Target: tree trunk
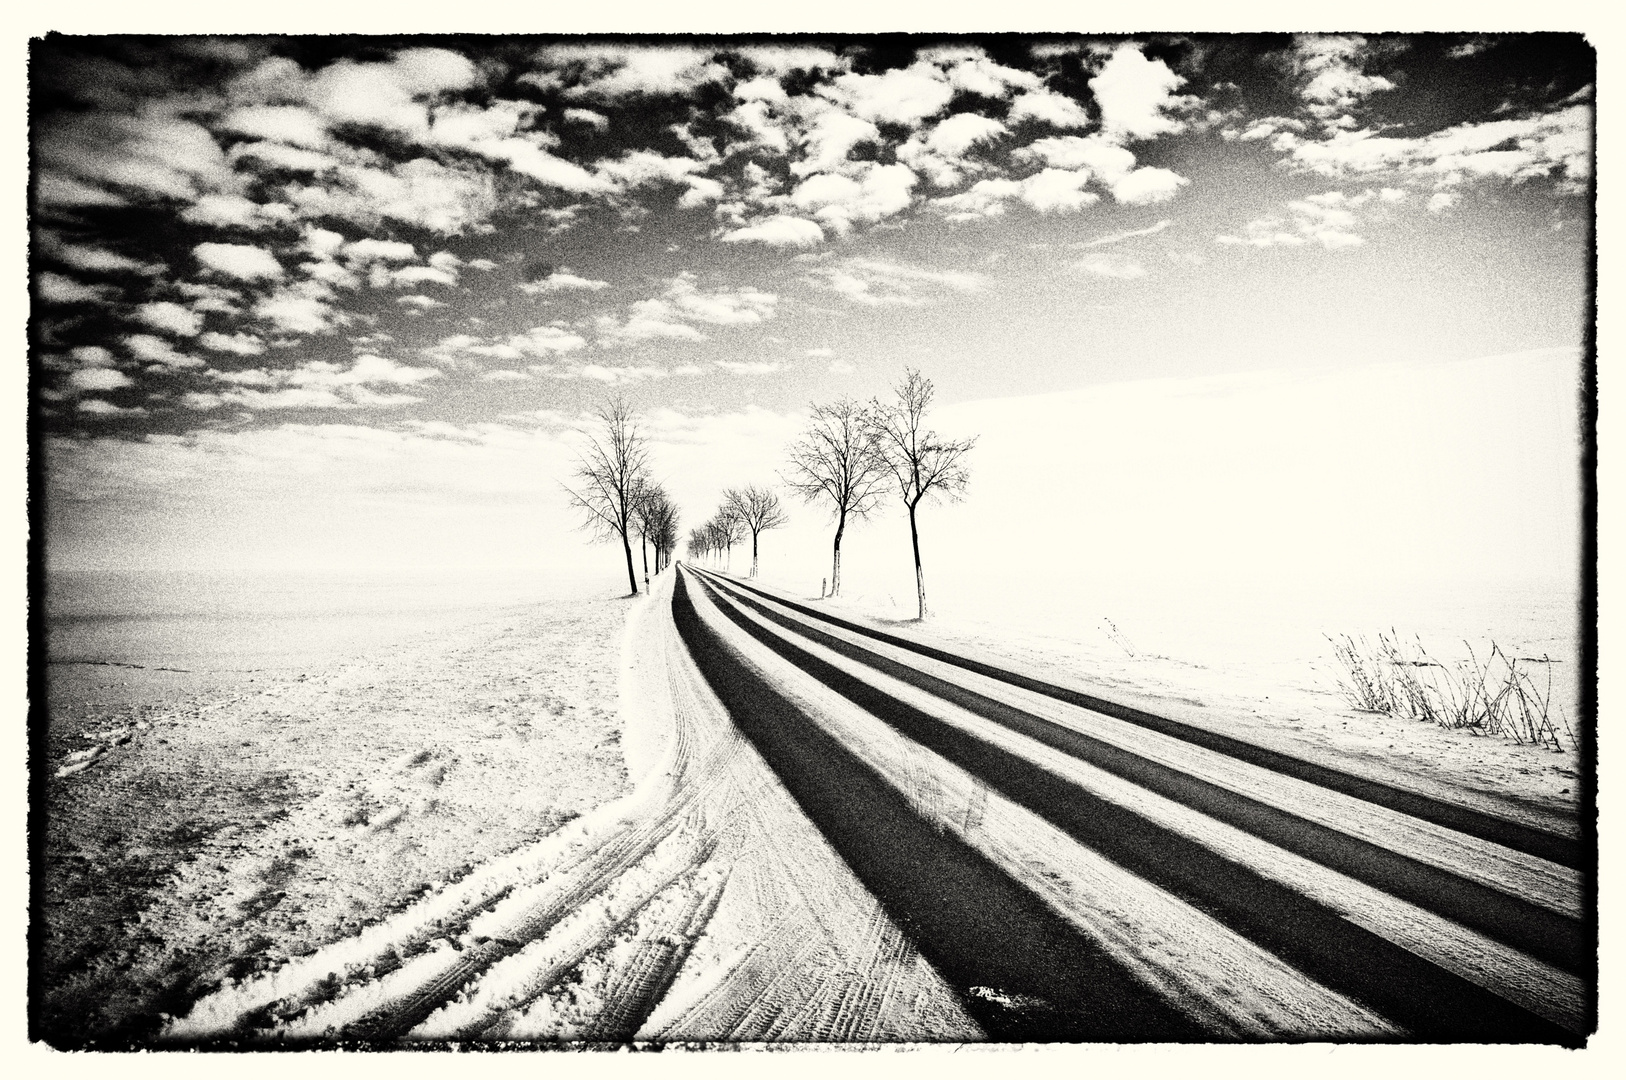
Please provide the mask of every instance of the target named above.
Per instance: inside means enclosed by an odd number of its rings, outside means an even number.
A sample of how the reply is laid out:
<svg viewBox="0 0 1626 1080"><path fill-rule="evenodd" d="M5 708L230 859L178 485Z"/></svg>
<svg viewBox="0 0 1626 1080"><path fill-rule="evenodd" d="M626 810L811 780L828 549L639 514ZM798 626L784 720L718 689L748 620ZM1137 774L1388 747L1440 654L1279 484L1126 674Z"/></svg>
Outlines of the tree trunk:
<svg viewBox="0 0 1626 1080"><path fill-rule="evenodd" d="M649 581L649 561L647 536L641 533L641 550L643 565L645 583L647 588Z"/></svg>
<svg viewBox="0 0 1626 1080"><path fill-rule="evenodd" d="M830 597L838 596L840 585L841 545L845 524L845 509L843 508L838 517L838 526L835 534L833 548L833 564L831 578Z"/></svg>
<svg viewBox="0 0 1626 1080"><path fill-rule="evenodd" d="M631 556L630 545L624 530L621 535L622 539L631 594L635 596L639 594L633 561Z"/></svg>
<svg viewBox="0 0 1626 1080"><path fill-rule="evenodd" d="M923 621L927 616L927 605L916 521L916 507L912 504L909 509L911 534L917 582L917 586L919 619Z"/></svg>
<svg viewBox="0 0 1626 1080"><path fill-rule="evenodd" d="M750 575L751 578L756 578L758 573L758 533L752 532L752 561Z"/></svg>

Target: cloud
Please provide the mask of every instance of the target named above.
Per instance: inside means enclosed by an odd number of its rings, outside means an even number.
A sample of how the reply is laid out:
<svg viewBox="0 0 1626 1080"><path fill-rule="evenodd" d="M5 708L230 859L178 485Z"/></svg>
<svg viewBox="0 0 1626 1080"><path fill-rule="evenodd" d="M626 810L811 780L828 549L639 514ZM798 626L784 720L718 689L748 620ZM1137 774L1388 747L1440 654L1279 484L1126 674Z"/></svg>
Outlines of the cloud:
<svg viewBox="0 0 1626 1080"><path fill-rule="evenodd" d="M287 223L294 218L294 208L284 203L259 204L239 195L212 194L203 196L192 206L181 212L180 218L191 223L220 228L240 228L250 230L259 230Z"/></svg>
<svg viewBox="0 0 1626 1080"><path fill-rule="evenodd" d="M415 294L396 298L396 304L422 311L446 306L444 302L421 294Z"/></svg>
<svg viewBox="0 0 1626 1080"><path fill-rule="evenodd" d="M1429 199L1426 204L1427 211L1432 214L1439 214L1455 205L1459 197L1456 193L1446 192L1435 192Z"/></svg>
<svg viewBox="0 0 1626 1080"><path fill-rule="evenodd" d="M1156 235L1169 228L1172 222L1168 219L1163 219L1152 225L1141 229L1121 231L1103 236L1088 242L1085 246L1089 247L1109 245L1128 239L1144 236Z"/></svg>
<svg viewBox="0 0 1626 1080"><path fill-rule="evenodd" d="M1365 240L1353 231L1359 223L1354 210L1377 196L1371 190L1352 197L1335 190L1287 203L1292 215L1290 222L1278 217L1263 218L1247 223L1242 236L1222 235L1215 238L1218 243L1229 245L1245 245L1259 247L1286 246L1298 247L1313 242L1330 251L1363 245Z"/></svg>
<svg viewBox="0 0 1626 1080"><path fill-rule="evenodd" d="M178 351L165 339L149 334L135 334L123 337L123 342L128 351L137 359L171 368L194 368L203 366L203 360Z"/></svg>
<svg viewBox="0 0 1626 1080"><path fill-rule="evenodd" d="M819 88L818 93L843 106L851 114L865 121L879 121L912 126L942 111L953 96L953 88L938 68L928 63L918 61L908 68L894 69L878 74L847 73L837 76L831 83Z"/></svg>
<svg viewBox="0 0 1626 1080"><path fill-rule="evenodd" d="M1173 114L1196 105L1195 99L1175 96L1173 92L1186 81L1174 74L1162 60L1148 60L1136 44L1126 43L1115 50L1096 76L1089 80L1089 86L1101 111L1104 137L1116 141L1139 141L1184 131L1185 123Z"/></svg>
<svg viewBox="0 0 1626 1080"><path fill-rule="evenodd" d="M259 355L265 351L265 344L257 335L240 332L229 335L216 332L209 332L200 337L200 343L207 349L244 356Z"/></svg>
<svg viewBox="0 0 1626 1080"><path fill-rule="evenodd" d="M851 363L844 360L837 359L832 361L827 368L830 373L840 375L849 374L857 370L856 366Z"/></svg>
<svg viewBox="0 0 1626 1080"><path fill-rule="evenodd" d="M427 108L420 99L451 90L468 89L479 80L479 72L467 58L447 50L435 48L415 48L401 51L385 63L359 63L346 58L332 63L309 78L305 88L306 101L331 122L383 127L422 141L428 134Z"/></svg>
<svg viewBox="0 0 1626 1080"><path fill-rule="evenodd" d="M68 378L68 382L74 389L84 391L107 391L133 386L134 382L125 374L115 369L103 367L87 367L72 372Z"/></svg>
<svg viewBox="0 0 1626 1080"><path fill-rule="evenodd" d="M1418 177L1446 186L1487 178L1521 181L1558 175L1560 190L1574 194L1583 191L1591 173L1591 108L1580 103L1525 118L1461 124L1423 136L1410 138L1380 135L1370 129L1337 131L1318 141L1287 136L1278 142L1296 169L1334 178L1388 171Z"/></svg>
<svg viewBox="0 0 1626 1080"><path fill-rule="evenodd" d="M1346 112L1372 93L1393 89L1395 85L1386 78L1363 74L1359 67L1369 52L1366 39L1359 36L1334 36L1304 35L1299 38L1294 47L1294 64L1297 71L1308 78L1299 91L1309 111L1323 120L1330 120Z"/></svg>
<svg viewBox="0 0 1626 1080"><path fill-rule="evenodd" d="M675 278L662 299L683 318L718 325L758 324L773 316L777 295L749 288L708 292L699 289L694 285L695 275L686 271Z"/></svg>
<svg viewBox="0 0 1626 1080"><path fill-rule="evenodd" d="M724 326L755 325L773 317L778 297L774 294L751 289L705 291L698 288L694 273L684 272L675 277L661 296L633 303L630 315L624 323L603 315L597 323L601 341L612 344L627 344L659 339L699 341L705 336L690 323L696 322Z"/></svg>
<svg viewBox="0 0 1626 1080"><path fill-rule="evenodd" d="M257 301L253 310L256 316L269 322L279 330L296 334L327 333L344 317L332 306L333 290L321 281L305 281L279 288L271 294Z"/></svg>
<svg viewBox="0 0 1626 1080"><path fill-rule="evenodd" d="M827 358L834 356L833 349L821 347L806 350L804 355L813 358Z"/></svg>
<svg viewBox="0 0 1626 1080"><path fill-rule="evenodd" d="M136 318L150 326L181 336L196 336L203 327L203 316L179 304L167 301L143 303L136 310Z"/></svg>
<svg viewBox="0 0 1626 1080"><path fill-rule="evenodd" d="M976 292L986 287L987 279L977 274L953 271L937 271L880 260L856 258L844 260L839 266L814 268L808 279L817 286L836 293L853 302L869 306L921 306L949 292Z"/></svg>
<svg viewBox="0 0 1626 1080"><path fill-rule="evenodd" d="M193 255L208 269L240 281L275 280L283 277L283 268L269 251L250 245L219 243L200 243L193 248Z"/></svg>
<svg viewBox="0 0 1626 1080"><path fill-rule="evenodd" d="M305 219L335 217L373 228L384 220L400 221L443 235L457 235L486 221L497 206L496 185L490 173L469 165L447 166L428 158L416 158L405 163L384 168L349 165L337 167L333 180L317 185L288 184L284 194Z"/></svg>
<svg viewBox="0 0 1626 1080"><path fill-rule="evenodd" d="M36 281L39 296L45 301L64 304L104 302L117 292L109 285L89 285L72 278L50 271L44 271L37 276Z"/></svg>
<svg viewBox="0 0 1626 1080"><path fill-rule="evenodd" d="M592 110L578 107L570 107L563 110L562 117L568 121L580 123L586 123L602 131L608 128L609 122L608 117Z"/></svg>
<svg viewBox="0 0 1626 1080"><path fill-rule="evenodd" d="M1058 128L1069 129L1084 128L1090 124L1088 113L1077 101L1049 89L1040 89L1032 92L1019 95L1013 100L1008 118L1013 123L1025 119L1032 119L1044 122Z"/></svg>
<svg viewBox="0 0 1626 1080"><path fill-rule="evenodd" d="M126 272L149 276L159 276L168 268L161 262L144 262L101 248L76 245L63 242L47 231L42 236L42 248L51 257L79 271L94 273L117 273Z"/></svg>
<svg viewBox="0 0 1626 1080"><path fill-rule="evenodd" d="M1087 170L1067 170L1047 168L1022 183L1020 199L1040 212L1053 211L1067 212L1080 209L1097 201L1099 196L1082 190L1091 176Z"/></svg>
<svg viewBox="0 0 1626 1080"><path fill-rule="evenodd" d="M1165 168L1153 167L1142 167L1131 172L1113 184L1111 190L1116 201L1130 205L1143 205L1168 201L1174 197L1180 186L1187 184L1189 180Z"/></svg>
<svg viewBox="0 0 1626 1080"><path fill-rule="evenodd" d="M780 214L721 234L719 240L730 243L756 242L779 247L813 247L825 241L823 231L817 223L803 218Z"/></svg>
<svg viewBox="0 0 1626 1080"><path fill-rule="evenodd" d="M137 406L121 407L101 399L93 398L80 400L77 406L77 411L81 413L106 416L125 415L146 415L147 409Z"/></svg>
<svg viewBox="0 0 1626 1080"><path fill-rule="evenodd" d="M133 116L103 111L58 115L41 125L35 148L42 175L57 177L53 196L64 201L106 205L120 200L106 189L110 188L141 196L170 198L191 203L208 192L237 190L241 183L209 131L194 121L155 115Z"/></svg>
<svg viewBox="0 0 1626 1080"><path fill-rule="evenodd" d="M863 143L879 143L883 141L879 128L868 120L859 118L836 108L826 107L817 114L800 139L804 154L801 160L792 163L792 171L799 176L844 168L851 150Z"/></svg>
<svg viewBox="0 0 1626 1080"><path fill-rule="evenodd" d="M857 179L851 176L823 173L808 177L791 192L790 202L844 236L855 224L876 222L899 213L912 203L911 191L918 179L906 164L882 165L870 162L863 164Z"/></svg>
<svg viewBox="0 0 1626 1080"><path fill-rule="evenodd" d="M561 269L538 281L518 283L517 288L524 293L532 295L570 290L598 291L608 286L607 281L584 278Z"/></svg>
<svg viewBox="0 0 1626 1080"><path fill-rule="evenodd" d="M566 96L615 100L636 95L687 96L706 84L729 80L729 70L713 60L711 50L684 46L637 46L596 44L555 44L538 51L537 58L548 70L521 75L521 80L547 89L574 82L563 90Z"/></svg>
<svg viewBox="0 0 1626 1080"><path fill-rule="evenodd" d="M362 264L377 262L403 262L417 258L416 246L408 242L375 239L368 237L344 246L343 253L347 261ZM331 240L338 234L317 230L308 235L308 241L324 252L332 252L338 250Z"/></svg>
<svg viewBox="0 0 1626 1080"><path fill-rule="evenodd" d="M319 151L329 146L328 124L320 115L306 107L289 105L277 106L262 105L240 107L225 114L217 124L221 129L263 140Z"/></svg>
<svg viewBox="0 0 1626 1080"><path fill-rule="evenodd" d="M1146 277L1147 271L1139 262L1125 257L1104 253L1091 254L1072 264L1076 268L1097 276L1119 279L1132 279Z"/></svg>

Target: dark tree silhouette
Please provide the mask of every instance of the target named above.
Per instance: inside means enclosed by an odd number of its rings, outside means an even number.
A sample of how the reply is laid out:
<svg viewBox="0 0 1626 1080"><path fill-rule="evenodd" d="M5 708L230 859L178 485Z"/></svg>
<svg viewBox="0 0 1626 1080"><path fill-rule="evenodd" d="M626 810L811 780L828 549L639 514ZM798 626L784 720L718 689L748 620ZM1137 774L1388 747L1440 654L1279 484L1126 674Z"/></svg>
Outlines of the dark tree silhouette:
<svg viewBox="0 0 1626 1080"><path fill-rule="evenodd" d="M600 541L619 538L623 547L631 594L639 594L630 547L630 531L634 526L637 507L648 482L648 448L627 402L619 397L606 402L596 413L601 429L588 435L588 444L579 455L575 487L565 486L572 505L584 514L583 527L592 531Z"/></svg>
<svg viewBox="0 0 1626 1080"><path fill-rule="evenodd" d="M975 439L950 441L925 427L925 414L935 394L933 383L911 367L895 390L895 400L889 403L872 402L870 425L908 512L913 555L916 574L919 618L925 620L928 611L918 536L917 509L928 494L960 499L970 478L962 460L975 444Z"/></svg>
<svg viewBox="0 0 1626 1080"><path fill-rule="evenodd" d="M755 578L758 573L758 540L762 532L781 527L789 521L781 507L778 495L769 489L751 486L741 489L730 489L724 492L725 506L750 534L752 547L752 560L750 577Z"/></svg>
<svg viewBox="0 0 1626 1080"><path fill-rule="evenodd" d="M648 547L654 546L656 554L656 573L661 569L662 531L669 517L675 518L675 512L663 487L657 483L645 482L635 503L634 516L640 535L646 585L649 578ZM670 524L670 528L675 532L675 519Z"/></svg>
<svg viewBox="0 0 1626 1080"><path fill-rule="evenodd" d="M808 428L789 448L789 469L782 477L784 483L807 503L830 502L836 521L830 595L838 595L841 577L841 544L849 518L863 519L881 503L890 473L876 441L868 410L849 397L828 405L814 405Z"/></svg>

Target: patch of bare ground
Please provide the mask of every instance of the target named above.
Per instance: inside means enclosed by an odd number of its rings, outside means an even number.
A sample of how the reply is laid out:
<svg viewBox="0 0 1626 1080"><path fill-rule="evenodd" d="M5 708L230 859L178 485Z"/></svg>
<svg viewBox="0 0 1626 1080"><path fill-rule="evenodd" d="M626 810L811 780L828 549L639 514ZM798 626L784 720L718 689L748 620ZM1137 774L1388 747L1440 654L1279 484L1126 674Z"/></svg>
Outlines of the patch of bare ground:
<svg viewBox="0 0 1626 1080"><path fill-rule="evenodd" d="M45 840L32 1002L34 1034L62 1048L143 1043L170 1016L184 1014L195 999L228 983L271 970L386 917L487 861L545 834L628 789L617 706L617 681L627 600L557 600L415 640L322 671L267 675L161 706L108 703L53 716L45 772Z"/></svg>

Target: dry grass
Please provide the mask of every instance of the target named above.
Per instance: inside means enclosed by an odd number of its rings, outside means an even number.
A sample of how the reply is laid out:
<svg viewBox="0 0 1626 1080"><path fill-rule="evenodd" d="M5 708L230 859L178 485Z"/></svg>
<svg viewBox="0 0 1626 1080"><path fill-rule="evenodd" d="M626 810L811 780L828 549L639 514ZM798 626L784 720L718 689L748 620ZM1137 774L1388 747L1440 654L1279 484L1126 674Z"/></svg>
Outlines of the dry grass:
<svg viewBox="0 0 1626 1080"><path fill-rule="evenodd" d="M1336 681L1340 695L1356 709L1412 719L1560 750L1574 737L1563 712L1552 700L1552 660L1548 657L1512 657L1493 641L1483 659L1467 642L1468 659L1447 665L1430 656L1417 638L1408 644L1392 632L1380 635L1375 646L1366 639L1343 635L1328 638L1341 673Z"/></svg>

